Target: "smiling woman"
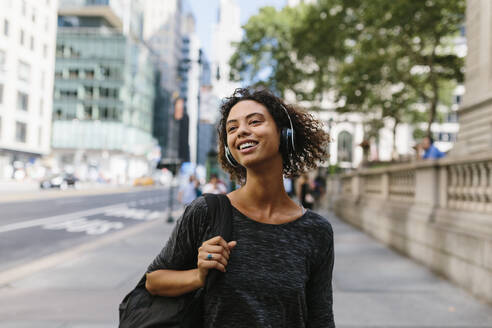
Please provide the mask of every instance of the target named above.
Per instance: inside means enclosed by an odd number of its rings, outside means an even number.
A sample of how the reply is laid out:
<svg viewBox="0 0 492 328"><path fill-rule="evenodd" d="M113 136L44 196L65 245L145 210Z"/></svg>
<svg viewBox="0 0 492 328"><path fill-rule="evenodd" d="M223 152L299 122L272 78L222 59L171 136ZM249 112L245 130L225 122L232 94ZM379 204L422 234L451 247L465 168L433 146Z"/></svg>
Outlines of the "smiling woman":
<svg viewBox="0 0 492 328"><path fill-rule="evenodd" d="M328 158L328 150L327 146L330 140L329 135L324 131L322 122L318 121L310 114L291 105L286 104L280 99L267 90L254 90L247 88L238 90L221 105L221 119L218 126L219 144L219 160L224 169L230 173L232 178L242 184L246 182L246 166L238 165L230 159L235 159L234 154L241 154L232 147L228 147L228 139L235 129L239 128L239 121L233 117L229 117L231 110L235 106L244 111L249 106L258 110L249 114L250 126L255 128L269 115L272 119L277 131L281 133L283 129L291 129L293 141L289 141L287 136L280 138L280 150L283 166L283 174L287 177L295 177L318 166ZM232 156L226 155L229 150ZM291 145L296 147L289 148Z"/></svg>
<svg viewBox="0 0 492 328"><path fill-rule="evenodd" d="M151 294L169 296L179 296L204 287L210 270L219 270L223 272L211 289L205 289L203 300L203 328L241 327L335 327L333 315L332 276L334 261L334 248L332 227L328 220L314 212L301 206L291 199L284 188L283 176L292 177L306 172L327 158L327 144L330 138L323 128L323 124L307 113L285 103L267 90L238 89L222 106L219 127L220 160L222 165L236 179L241 182L241 187L225 195L231 206L231 212L224 219L231 223L232 233L226 237L219 235L202 237L207 221L207 213L212 211L202 195L188 206L173 232L173 236L156 260L149 267L146 286Z"/></svg>

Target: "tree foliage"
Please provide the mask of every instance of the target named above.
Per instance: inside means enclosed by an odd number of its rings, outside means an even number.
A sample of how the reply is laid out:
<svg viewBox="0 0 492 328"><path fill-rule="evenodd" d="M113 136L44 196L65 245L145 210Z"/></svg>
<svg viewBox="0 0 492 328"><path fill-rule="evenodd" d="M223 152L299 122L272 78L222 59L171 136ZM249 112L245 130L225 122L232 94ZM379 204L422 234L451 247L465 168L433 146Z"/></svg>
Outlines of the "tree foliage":
<svg viewBox="0 0 492 328"><path fill-rule="evenodd" d="M464 21L465 0L377 0L371 1L349 0L320 0L314 5L303 5L293 8L287 7L279 11L269 7L263 9L244 26L245 34L231 60L232 69L231 76L237 80L245 79L256 84L263 84L281 93L291 89L297 94L299 100L319 101L330 96L340 112L362 112L371 120L389 118L394 120L395 126L401 122L415 122L423 119L429 122L426 134L430 134L430 125L436 118L437 108L440 103L445 103L443 88L463 80L463 60L453 50L453 41ZM419 112L425 108L426 118Z"/></svg>

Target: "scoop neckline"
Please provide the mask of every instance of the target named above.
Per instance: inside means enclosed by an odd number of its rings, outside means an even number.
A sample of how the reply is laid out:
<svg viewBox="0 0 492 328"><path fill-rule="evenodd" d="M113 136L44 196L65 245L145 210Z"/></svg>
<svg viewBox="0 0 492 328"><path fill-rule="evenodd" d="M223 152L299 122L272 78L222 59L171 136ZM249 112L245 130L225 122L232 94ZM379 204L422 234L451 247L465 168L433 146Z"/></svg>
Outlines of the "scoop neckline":
<svg viewBox="0 0 492 328"><path fill-rule="evenodd" d="M257 224L264 226L274 226L272 227L281 226L285 226L299 221L305 217L310 210L306 208L305 207L305 211L302 215L291 221L279 224L273 224L260 222L253 219L241 212L241 211L231 204L232 207L235 211L239 213L242 218Z"/></svg>

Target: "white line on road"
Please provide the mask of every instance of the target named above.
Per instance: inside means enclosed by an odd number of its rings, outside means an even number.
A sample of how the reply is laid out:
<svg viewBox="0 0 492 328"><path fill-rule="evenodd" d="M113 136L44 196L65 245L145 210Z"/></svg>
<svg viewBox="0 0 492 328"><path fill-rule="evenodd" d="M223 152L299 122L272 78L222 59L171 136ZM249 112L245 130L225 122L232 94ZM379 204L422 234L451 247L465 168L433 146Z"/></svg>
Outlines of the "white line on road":
<svg viewBox="0 0 492 328"><path fill-rule="evenodd" d="M121 209L126 208L126 203L120 203L118 204L102 207L76 212L49 217L37 219L16 223L0 226L0 233L12 231L22 229L50 224L55 223L69 219L98 214L109 210L122 208Z"/></svg>
<svg viewBox="0 0 492 328"><path fill-rule="evenodd" d="M146 210L147 209L128 208L127 203L120 203L118 204L81 211L72 213L37 219L11 224L0 226L0 233L18 230L33 227L51 225L78 219L84 217L98 214L102 214L106 216L112 216L140 220L153 220L164 216L165 212ZM148 203L148 199L143 201Z"/></svg>

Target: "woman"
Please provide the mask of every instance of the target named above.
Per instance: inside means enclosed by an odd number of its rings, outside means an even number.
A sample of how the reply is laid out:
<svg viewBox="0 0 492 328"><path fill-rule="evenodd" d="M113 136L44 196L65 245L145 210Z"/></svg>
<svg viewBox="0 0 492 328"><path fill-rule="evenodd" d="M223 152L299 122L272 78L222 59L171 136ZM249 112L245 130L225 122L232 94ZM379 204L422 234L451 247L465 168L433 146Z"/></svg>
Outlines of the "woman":
<svg viewBox="0 0 492 328"><path fill-rule="evenodd" d="M334 327L332 304L333 235L331 225L326 219L311 211L301 207L289 198L283 187L283 176L292 177L314 168L327 157L327 145L330 137L323 131L323 125L309 114L284 104L282 100L265 90L238 89L221 107L221 119L218 126L219 144L219 159L223 167L242 186L227 195L233 207L233 239L227 243L220 235L201 243L200 238L207 209L204 198L200 197L188 206L165 248L149 268L146 287L153 294L168 296L182 295L203 286L209 269L218 269L225 273L216 281L213 289L205 296L204 327Z"/></svg>

